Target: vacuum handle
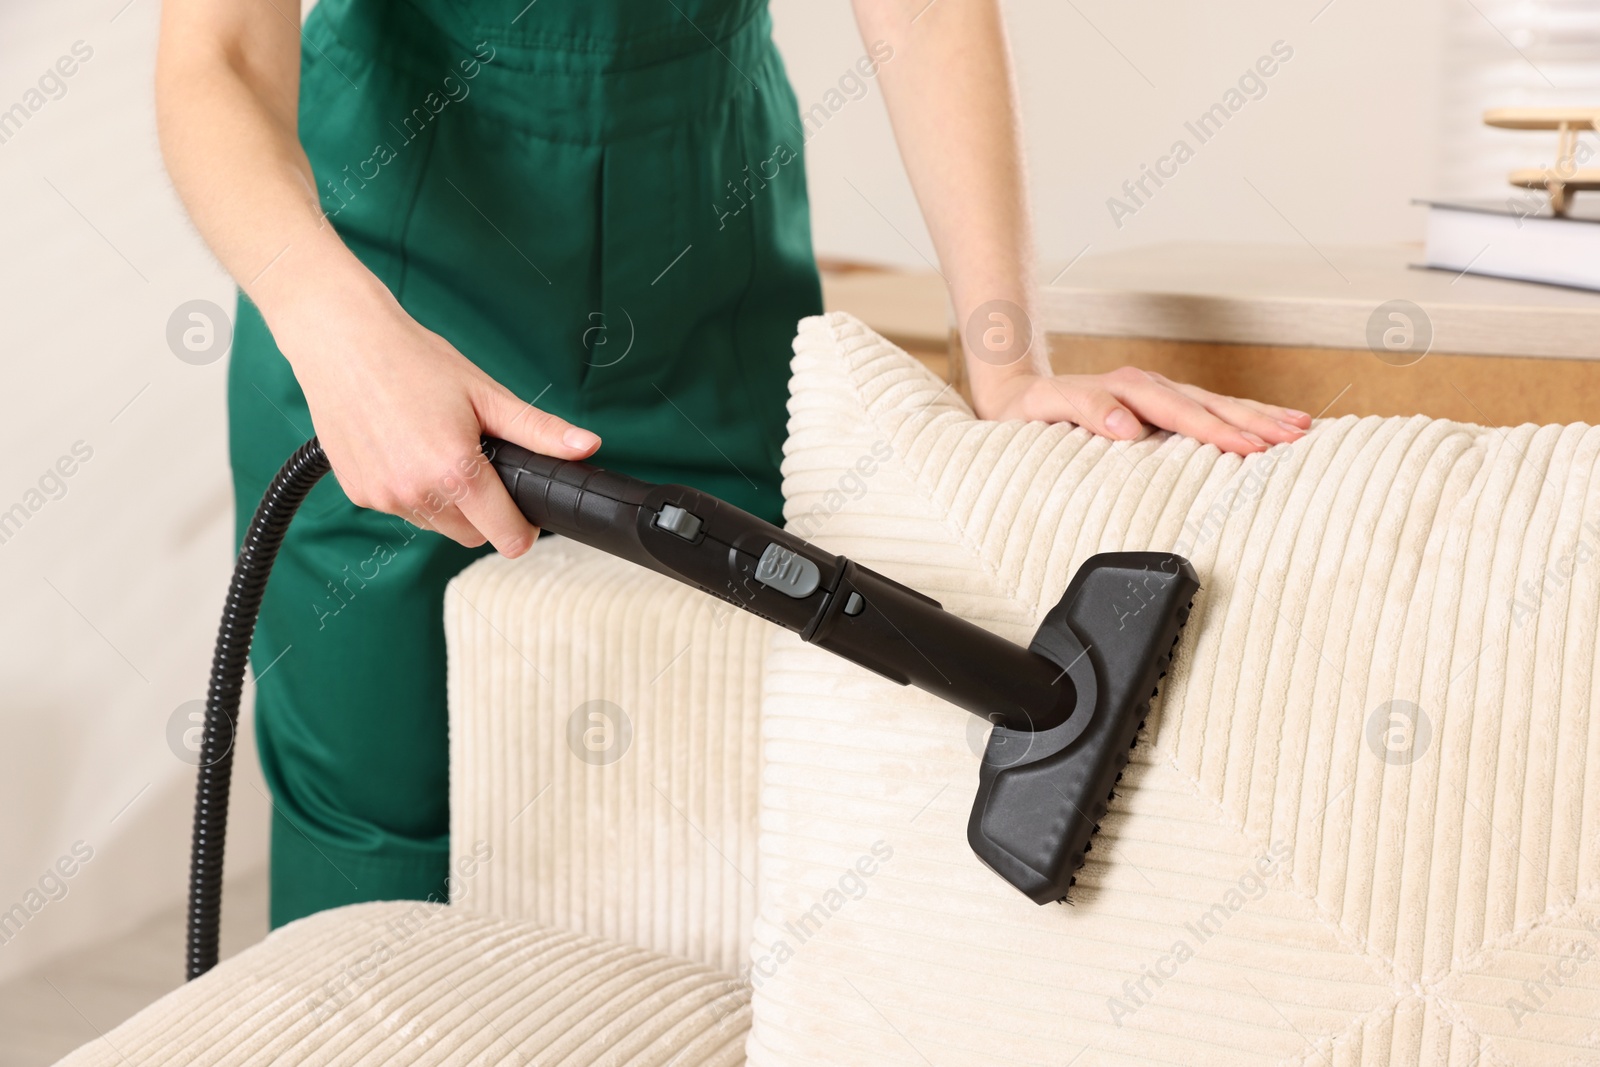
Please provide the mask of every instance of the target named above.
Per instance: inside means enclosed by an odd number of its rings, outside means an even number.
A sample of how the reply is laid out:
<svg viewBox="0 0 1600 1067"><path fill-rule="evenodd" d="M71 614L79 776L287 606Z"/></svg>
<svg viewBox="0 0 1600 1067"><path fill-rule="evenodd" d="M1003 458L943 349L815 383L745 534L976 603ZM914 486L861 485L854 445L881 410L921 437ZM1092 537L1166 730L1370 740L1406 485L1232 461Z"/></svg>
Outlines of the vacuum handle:
<svg viewBox="0 0 1600 1067"><path fill-rule="evenodd" d="M590 545L652 569L661 569L644 546L637 529L638 513L655 485L581 462L558 460L500 440L486 437L481 441L485 456L490 460L519 509L534 526Z"/></svg>
<svg viewBox="0 0 1600 1067"><path fill-rule="evenodd" d="M483 450L529 522L674 578L797 633L802 637L900 684L913 685L1013 730L1047 730L1066 720L1077 702L1073 684L1056 663L943 610L939 602L762 520L714 496L686 486L650 483L580 462L554 459L497 439L484 438Z"/></svg>

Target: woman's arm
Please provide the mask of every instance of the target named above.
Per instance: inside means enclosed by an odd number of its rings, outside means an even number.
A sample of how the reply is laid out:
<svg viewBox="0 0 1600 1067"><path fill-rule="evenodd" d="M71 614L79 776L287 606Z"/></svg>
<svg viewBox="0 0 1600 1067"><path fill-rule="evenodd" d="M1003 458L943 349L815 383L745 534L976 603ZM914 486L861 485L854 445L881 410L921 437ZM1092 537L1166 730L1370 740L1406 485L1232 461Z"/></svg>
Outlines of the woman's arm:
<svg viewBox="0 0 1600 1067"><path fill-rule="evenodd" d="M155 86L160 137L167 168L195 224L223 265L258 308L306 394L315 426L344 492L358 505L383 509L475 547L489 540L505 555L519 555L537 534L519 511L482 459L478 439L485 432L559 458L580 459L594 453L599 438L525 404L405 312L380 281L348 250L321 212L314 174L297 136L300 23L269 0L164 0Z"/></svg>
<svg viewBox="0 0 1600 1067"><path fill-rule="evenodd" d="M886 41L895 52L879 73L897 142L949 286L957 323L962 327L967 371L979 417L1074 422L1111 438L1130 439L1142 434L1141 421L1189 435L1231 452L1248 453L1301 436L1311 419L1303 413L1219 395L1129 367L1104 375L1052 375L1042 332L1033 331L1033 345L1024 353L973 351L968 335L994 326L1000 339L1036 322L1031 229L1012 67L998 0L852 0L864 41ZM1026 315L1026 324L987 319L984 304L1005 301ZM969 327L975 315L985 315L976 332Z"/></svg>

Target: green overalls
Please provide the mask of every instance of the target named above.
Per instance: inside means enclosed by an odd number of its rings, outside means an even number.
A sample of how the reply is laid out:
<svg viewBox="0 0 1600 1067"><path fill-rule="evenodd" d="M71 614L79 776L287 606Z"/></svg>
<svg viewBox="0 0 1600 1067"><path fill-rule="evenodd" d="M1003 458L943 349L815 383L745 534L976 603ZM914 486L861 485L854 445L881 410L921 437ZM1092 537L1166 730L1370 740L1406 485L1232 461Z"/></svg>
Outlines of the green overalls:
<svg viewBox="0 0 1600 1067"><path fill-rule="evenodd" d="M811 250L798 108L773 43L763 0L321 0L305 27L298 122L328 217L352 250L385 282L407 310L520 397L602 436L597 463L644 479L687 483L778 521L789 346L798 318L820 311L820 290ZM381 513L355 508L330 477L313 492L291 526L265 597L252 655L259 750L272 795L271 920L274 926L323 908L373 899L444 897L448 847L448 769L442 600L445 582L489 548L470 549ZM274 472L314 430L302 392L253 305L241 298L229 377L231 455L240 532Z"/></svg>

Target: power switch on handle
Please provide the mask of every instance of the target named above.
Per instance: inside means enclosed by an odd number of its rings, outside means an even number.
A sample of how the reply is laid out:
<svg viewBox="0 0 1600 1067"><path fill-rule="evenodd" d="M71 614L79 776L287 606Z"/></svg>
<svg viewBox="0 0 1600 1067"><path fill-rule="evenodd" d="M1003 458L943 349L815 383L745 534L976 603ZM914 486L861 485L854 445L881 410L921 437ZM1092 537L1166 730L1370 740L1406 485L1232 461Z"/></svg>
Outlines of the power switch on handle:
<svg viewBox="0 0 1600 1067"><path fill-rule="evenodd" d="M764 585L793 598L802 599L812 594L820 584L820 570L813 561L773 541L768 545L757 562L755 578Z"/></svg>
<svg viewBox="0 0 1600 1067"><path fill-rule="evenodd" d="M665 504L657 514L654 521L655 526L688 541L694 541L701 529L703 523L699 517L676 505Z"/></svg>

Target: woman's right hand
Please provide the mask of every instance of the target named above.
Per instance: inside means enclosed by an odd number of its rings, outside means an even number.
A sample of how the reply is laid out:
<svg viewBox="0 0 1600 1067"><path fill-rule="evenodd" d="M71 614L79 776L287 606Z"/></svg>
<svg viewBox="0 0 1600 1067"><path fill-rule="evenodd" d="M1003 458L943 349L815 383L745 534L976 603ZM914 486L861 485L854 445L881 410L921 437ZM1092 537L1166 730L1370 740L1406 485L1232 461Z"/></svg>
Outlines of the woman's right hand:
<svg viewBox="0 0 1600 1067"><path fill-rule="evenodd" d="M596 435L526 403L487 375L441 337L417 323L373 276L354 289L304 298L272 325L274 336L289 361L306 396L316 431L342 489L355 504L393 514L474 548L488 540L502 555L514 558L529 550L538 532L517 507L479 446L482 435L499 437L545 455L572 460L590 457L601 443Z"/></svg>
<svg viewBox="0 0 1600 1067"><path fill-rule="evenodd" d="M582 459L594 454L600 439L516 398L440 337L414 321L373 274L348 250L322 212L316 177L297 136L301 25L270 0L166 0L162 6L156 77L158 125L167 168L199 231L262 314L302 386L320 439L343 490L356 504L389 512L475 548L488 540L506 557L525 553L537 535L481 453L480 435L488 434L561 459Z"/></svg>

